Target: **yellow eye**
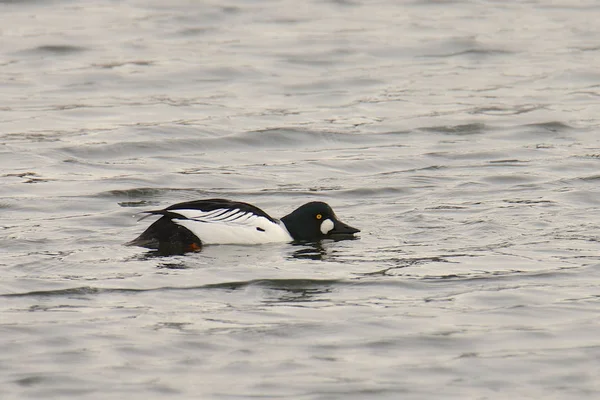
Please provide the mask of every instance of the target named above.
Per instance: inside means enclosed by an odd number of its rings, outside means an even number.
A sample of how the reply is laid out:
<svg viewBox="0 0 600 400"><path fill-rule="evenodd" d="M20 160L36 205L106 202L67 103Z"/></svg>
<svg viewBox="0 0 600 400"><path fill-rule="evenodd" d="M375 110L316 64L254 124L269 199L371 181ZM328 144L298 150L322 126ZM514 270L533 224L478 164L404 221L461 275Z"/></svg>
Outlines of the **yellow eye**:
<svg viewBox="0 0 600 400"><path fill-rule="evenodd" d="M317 220L321 220L322 218L322 214L317 214L316 217Z"/></svg>

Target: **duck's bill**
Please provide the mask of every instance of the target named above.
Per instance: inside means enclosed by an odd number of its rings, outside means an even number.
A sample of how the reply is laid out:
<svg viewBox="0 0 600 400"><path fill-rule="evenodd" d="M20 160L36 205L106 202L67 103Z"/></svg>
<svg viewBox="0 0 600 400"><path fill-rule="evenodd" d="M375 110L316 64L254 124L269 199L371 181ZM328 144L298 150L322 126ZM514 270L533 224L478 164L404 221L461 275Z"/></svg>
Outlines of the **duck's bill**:
<svg viewBox="0 0 600 400"><path fill-rule="evenodd" d="M334 227L329 233L329 235L342 236L350 236L360 232L360 230L356 228L350 226L340 221L335 221L334 226Z"/></svg>

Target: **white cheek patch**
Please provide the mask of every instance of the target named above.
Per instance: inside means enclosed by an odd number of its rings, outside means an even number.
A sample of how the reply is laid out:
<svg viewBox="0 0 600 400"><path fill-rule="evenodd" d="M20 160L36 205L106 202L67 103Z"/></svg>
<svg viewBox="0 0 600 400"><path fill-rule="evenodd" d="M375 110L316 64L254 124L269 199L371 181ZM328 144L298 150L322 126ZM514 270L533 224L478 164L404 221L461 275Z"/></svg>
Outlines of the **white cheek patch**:
<svg viewBox="0 0 600 400"><path fill-rule="evenodd" d="M326 219L321 223L320 230L324 235L326 235L334 228L334 224L332 220L330 219Z"/></svg>

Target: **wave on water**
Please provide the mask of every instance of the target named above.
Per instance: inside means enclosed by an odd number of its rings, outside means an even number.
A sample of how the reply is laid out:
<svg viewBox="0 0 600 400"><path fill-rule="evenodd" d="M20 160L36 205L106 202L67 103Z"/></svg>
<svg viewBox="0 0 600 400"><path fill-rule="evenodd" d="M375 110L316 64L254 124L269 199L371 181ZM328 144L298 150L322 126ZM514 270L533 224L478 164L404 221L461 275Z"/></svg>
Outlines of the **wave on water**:
<svg viewBox="0 0 600 400"><path fill-rule="evenodd" d="M194 286L176 287L163 287L142 289L134 288L103 288L88 286L84 286L66 289L48 290L4 294L0 294L0 297L56 297L89 296L113 293L139 293L169 291L221 290L234 290L241 289L251 286L256 286L271 289L291 290L336 285L351 284L345 280L327 279L254 279L246 281L226 282Z"/></svg>

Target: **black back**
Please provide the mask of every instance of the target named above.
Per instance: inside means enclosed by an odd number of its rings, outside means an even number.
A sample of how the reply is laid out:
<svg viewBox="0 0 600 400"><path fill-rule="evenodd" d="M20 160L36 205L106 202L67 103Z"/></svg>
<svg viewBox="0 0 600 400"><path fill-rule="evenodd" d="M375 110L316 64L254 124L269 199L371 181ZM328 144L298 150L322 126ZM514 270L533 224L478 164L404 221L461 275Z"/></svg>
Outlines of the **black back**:
<svg viewBox="0 0 600 400"><path fill-rule="evenodd" d="M180 215L172 211L188 209L194 209L206 212L221 209L231 209L229 210L238 209L244 212L248 212L258 216L264 217L273 222L277 221L259 208L247 203L215 198L215 199L196 200L174 204L162 210L147 211L147 213L167 216L171 218L183 218Z"/></svg>

